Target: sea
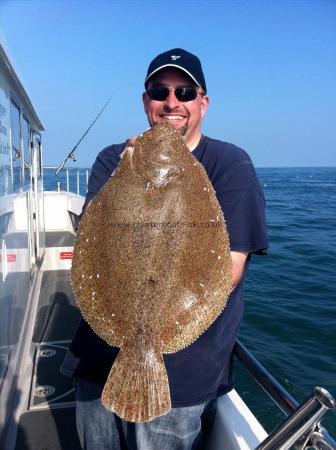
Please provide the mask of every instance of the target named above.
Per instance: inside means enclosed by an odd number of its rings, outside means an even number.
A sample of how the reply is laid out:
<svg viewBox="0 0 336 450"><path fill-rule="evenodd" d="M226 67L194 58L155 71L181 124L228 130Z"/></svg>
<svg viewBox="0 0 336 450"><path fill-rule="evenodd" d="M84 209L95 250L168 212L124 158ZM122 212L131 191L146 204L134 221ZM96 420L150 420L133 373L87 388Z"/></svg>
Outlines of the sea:
<svg viewBox="0 0 336 450"><path fill-rule="evenodd" d="M265 194L269 249L267 256L252 256L245 284L245 315L238 338L297 401L302 402L312 393L315 386L324 387L336 398L336 167L299 167L295 168L258 168L257 173ZM284 415L272 403L242 366L237 362L235 372L236 388L269 433L284 420ZM57 189L57 182L62 190L66 185L66 176L56 177L54 171L46 169L44 183L46 189ZM336 414L328 412L322 423L336 440ZM77 176L75 170L69 170L70 190L77 192ZM80 195L84 195L86 172L82 168L79 180Z"/></svg>
<svg viewBox="0 0 336 450"><path fill-rule="evenodd" d="M241 341L288 391L297 401L302 402L311 394L315 386L325 387L336 398L336 168L262 168L257 171L266 198L266 215L269 243L268 256L252 256L245 286L245 314L239 337ZM283 416L269 401L266 395L245 374L241 366L236 371L237 388L253 411L261 421L268 432L283 420ZM328 413L322 423L336 439L336 414Z"/></svg>

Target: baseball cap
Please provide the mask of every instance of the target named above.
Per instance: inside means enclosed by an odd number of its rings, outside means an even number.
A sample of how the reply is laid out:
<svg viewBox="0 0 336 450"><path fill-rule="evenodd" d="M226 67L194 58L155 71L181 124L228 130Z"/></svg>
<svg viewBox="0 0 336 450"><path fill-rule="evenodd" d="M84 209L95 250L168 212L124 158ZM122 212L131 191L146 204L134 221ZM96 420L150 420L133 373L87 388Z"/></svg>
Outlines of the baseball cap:
<svg viewBox="0 0 336 450"><path fill-rule="evenodd" d="M185 72L195 83L203 88L206 94L206 85L201 63L198 57L187 51L178 47L160 54L153 59L148 68L147 74L145 80L145 88L148 81L154 74L167 67L171 67L179 69Z"/></svg>

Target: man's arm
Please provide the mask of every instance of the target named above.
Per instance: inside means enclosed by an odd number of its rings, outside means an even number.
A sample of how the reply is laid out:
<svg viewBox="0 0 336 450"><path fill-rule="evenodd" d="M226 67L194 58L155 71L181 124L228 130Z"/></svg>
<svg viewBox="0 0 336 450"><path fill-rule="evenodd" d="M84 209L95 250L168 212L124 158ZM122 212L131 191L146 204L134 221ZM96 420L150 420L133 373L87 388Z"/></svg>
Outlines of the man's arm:
<svg viewBox="0 0 336 450"><path fill-rule="evenodd" d="M248 252L243 252L231 251L232 265L232 291L234 290L237 285L238 285L244 274L244 270L247 257L248 256Z"/></svg>

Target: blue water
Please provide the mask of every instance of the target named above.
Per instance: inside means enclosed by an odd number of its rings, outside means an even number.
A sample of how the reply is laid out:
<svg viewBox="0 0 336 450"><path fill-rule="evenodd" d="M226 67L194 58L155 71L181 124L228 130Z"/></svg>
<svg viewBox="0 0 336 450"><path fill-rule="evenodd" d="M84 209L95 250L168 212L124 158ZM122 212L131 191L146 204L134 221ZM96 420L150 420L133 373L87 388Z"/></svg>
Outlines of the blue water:
<svg viewBox="0 0 336 450"><path fill-rule="evenodd" d="M273 169L258 169L258 174L265 193L268 231L270 245L268 257L253 256L246 282L246 301L245 316L239 338L300 403L309 396L315 386L323 386L336 396L336 293L335 289L336 251L336 168L277 168ZM238 389L269 432L283 417L237 363L236 377ZM328 413L324 423L330 433L336 438L336 415ZM56 189L58 177L51 171L47 171L44 182L47 189ZM76 190L76 171L70 171L70 189ZM85 172L82 171L80 179L80 194L85 195ZM66 186L64 173L60 179L62 189Z"/></svg>
<svg viewBox="0 0 336 450"><path fill-rule="evenodd" d="M323 386L336 396L336 294L335 290L336 250L336 168L280 168L275 169L259 169L258 174L265 193L267 208L267 222L270 247L268 257L253 256L246 282L246 303L245 316L240 335L240 339L286 388L299 401L303 401L312 391L315 386ZM270 431L282 416L270 407L265 397L244 375L239 367L237 375L238 386L242 389L247 400L256 405L255 412L261 418L266 419L266 428ZM336 415L328 414L324 424L332 434L336 437Z"/></svg>
<svg viewBox="0 0 336 450"><path fill-rule="evenodd" d="M61 171L58 175L54 174L56 169L44 169L44 189L48 191L55 191L59 189L65 191L67 190L67 178L65 169ZM69 191L72 192L77 193L77 173L79 170L79 194L85 197L86 191L86 174L89 169L68 169L69 177Z"/></svg>

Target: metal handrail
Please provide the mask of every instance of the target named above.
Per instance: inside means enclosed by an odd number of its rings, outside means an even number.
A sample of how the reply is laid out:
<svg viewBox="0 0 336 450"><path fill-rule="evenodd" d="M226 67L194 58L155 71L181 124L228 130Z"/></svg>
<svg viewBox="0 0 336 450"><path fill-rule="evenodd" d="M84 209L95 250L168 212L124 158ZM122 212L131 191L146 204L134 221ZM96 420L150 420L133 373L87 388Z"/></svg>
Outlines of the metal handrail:
<svg viewBox="0 0 336 450"><path fill-rule="evenodd" d="M284 450L289 448L294 445L297 450L304 450L308 445L313 447L318 450L336 450L336 443L326 430L318 424L324 414L330 409L334 409L336 405L335 401L329 392L322 388L315 388L313 394L301 406L271 374L267 370L245 347L241 342L237 340L235 345L234 352L235 355L267 394L288 417L281 425L277 428L258 446L256 450Z"/></svg>
<svg viewBox="0 0 336 450"><path fill-rule="evenodd" d="M238 339L235 344L234 353L235 355L241 362L266 393L267 393L282 411L286 415L292 414L299 406L299 404L288 392L251 353L247 349Z"/></svg>
<svg viewBox="0 0 336 450"><path fill-rule="evenodd" d="M61 171L62 171L66 173L66 191L67 193L72 192L70 189L70 179L69 172L71 171L76 173L76 189L75 193L80 196L80 175L81 173L85 173L85 192L87 192L88 188L88 183L90 171L89 169L85 169L75 168L70 169L62 166ZM55 166L44 166L43 170L44 169L51 169L55 170L58 168ZM60 182L57 182L57 190L60 191Z"/></svg>

